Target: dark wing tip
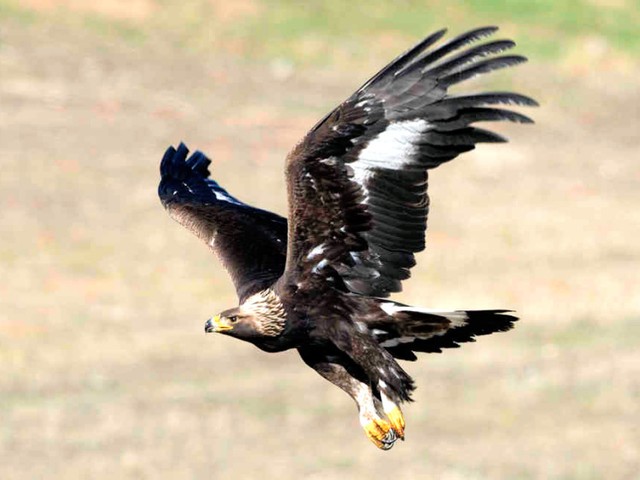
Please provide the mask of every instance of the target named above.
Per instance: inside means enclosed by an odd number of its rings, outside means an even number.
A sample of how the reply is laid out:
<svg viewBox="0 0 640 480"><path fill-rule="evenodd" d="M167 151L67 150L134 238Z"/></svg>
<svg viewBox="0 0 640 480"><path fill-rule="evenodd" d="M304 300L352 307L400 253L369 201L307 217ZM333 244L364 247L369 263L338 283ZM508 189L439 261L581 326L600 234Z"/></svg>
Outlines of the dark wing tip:
<svg viewBox="0 0 640 480"><path fill-rule="evenodd" d="M406 51L401 54L372 77L359 88L356 92L361 92L391 75L395 75L405 67L409 65L422 53L431 46L440 40L447 32L447 28L443 28L429 35Z"/></svg>
<svg viewBox="0 0 640 480"><path fill-rule="evenodd" d="M438 41L447 33L448 29L447 28L443 28L436 31L426 37L421 41L409 50L407 52L413 52L424 51L424 50Z"/></svg>
<svg viewBox="0 0 640 480"><path fill-rule="evenodd" d="M535 100L530 97L520 94L510 94L512 95L513 103L519 105L523 106L538 107L539 103Z"/></svg>
<svg viewBox="0 0 640 480"><path fill-rule="evenodd" d="M461 34L457 38L463 38L468 39L473 41L488 37L492 35L499 30L499 27L495 25L484 26L475 28Z"/></svg>
<svg viewBox="0 0 640 480"><path fill-rule="evenodd" d="M161 200L165 204L170 201L175 201L186 198L185 194L194 195L205 198L211 195L205 181L209 176L208 166L211 162L202 152L197 151L188 158L189 149L182 141L177 148L172 146L168 147L163 156L160 166L161 180L158 189L158 193Z"/></svg>
<svg viewBox="0 0 640 480"><path fill-rule="evenodd" d="M192 154L187 161L187 165L195 172L204 178L209 178L210 174L208 167L211 163L211 160L202 152L198 150Z"/></svg>
<svg viewBox="0 0 640 480"><path fill-rule="evenodd" d="M469 103L473 106L482 105L491 105L498 104L509 105L528 106L535 107L539 106L537 101L527 96L521 94L505 91L496 91L494 92L488 92L477 94L456 96L458 95L451 95L446 98L440 103L451 103L462 104Z"/></svg>
<svg viewBox="0 0 640 480"><path fill-rule="evenodd" d="M184 163L189 151L185 144L181 142L179 145L177 150L172 146L168 147L163 156L160 166L160 172L162 177L165 177L174 174L176 169L180 164Z"/></svg>
<svg viewBox="0 0 640 480"><path fill-rule="evenodd" d="M438 30L427 37L423 42L428 42L430 43L438 40L444 36L447 32L449 28L446 27L439 30Z"/></svg>
<svg viewBox="0 0 640 480"><path fill-rule="evenodd" d="M163 178L169 176L176 178L182 178L194 172L203 178L208 178L210 174L208 167L212 162L205 154L200 151L195 151L188 159L189 149L182 141L177 149L172 146L168 147L163 156L160 167L160 173Z"/></svg>

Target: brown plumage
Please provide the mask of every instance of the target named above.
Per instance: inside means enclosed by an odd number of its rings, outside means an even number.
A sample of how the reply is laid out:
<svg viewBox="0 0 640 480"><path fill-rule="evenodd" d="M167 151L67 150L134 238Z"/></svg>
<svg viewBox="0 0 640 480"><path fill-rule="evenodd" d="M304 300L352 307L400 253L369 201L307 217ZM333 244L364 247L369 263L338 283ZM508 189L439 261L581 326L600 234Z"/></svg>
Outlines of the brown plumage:
<svg viewBox="0 0 640 480"><path fill-rule="evenodd" d="M239 306L225 311L206 322L205 331L231 335L272 353L296 347L305 363L353 397L358 406L360 421L368 437L381 449L391 448L397 438L404 438L404 421L399 404L410 400L415 383L395 359L416 360L415 352L436 352L474 340L474 336L509 330L516 318L504 310L437 312L403 305L384 298L399 290L415 264L414 254L424 249L429 199L427 192L428 171L475 147L476 143L506 141L497 134L471 125L480 121L506 121L532 123L526 116L494 105L536 105L529 97L503 92L451 96L447 88L470 77L526 61L522 56L496 55L514 46L510 40L491 41L471 48L466 46L496 32L495 26L473 30L435 47L445 31L436 32L394 60L312 128L287 157L286 170L290 221L272 213L252 207L231 196L210 177L209 160L199 151L189 157L186 145L168 149L161 163L160 199L173 218L194 232L210 246L230 273L239 298Z"/></svg>

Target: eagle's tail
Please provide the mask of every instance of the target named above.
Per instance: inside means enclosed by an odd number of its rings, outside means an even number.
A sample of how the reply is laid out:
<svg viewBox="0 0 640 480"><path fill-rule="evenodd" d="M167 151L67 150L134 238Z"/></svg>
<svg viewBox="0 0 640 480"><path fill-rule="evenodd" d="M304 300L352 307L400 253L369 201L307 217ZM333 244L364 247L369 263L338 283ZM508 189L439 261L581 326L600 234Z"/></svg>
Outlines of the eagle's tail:
<svg viewBox="0 0 640 480"><path fill-rule="evenodd" d="M464 310L445 312L413 307L393 302L385 301L379 305L388 316L386 322L370 326L381 346L385 347L396 358L408 360L416 360L415 352L441 352L443 348L458 348L460 343L475 341L475 336L510 330L517 319L509 310Z"/></svg>

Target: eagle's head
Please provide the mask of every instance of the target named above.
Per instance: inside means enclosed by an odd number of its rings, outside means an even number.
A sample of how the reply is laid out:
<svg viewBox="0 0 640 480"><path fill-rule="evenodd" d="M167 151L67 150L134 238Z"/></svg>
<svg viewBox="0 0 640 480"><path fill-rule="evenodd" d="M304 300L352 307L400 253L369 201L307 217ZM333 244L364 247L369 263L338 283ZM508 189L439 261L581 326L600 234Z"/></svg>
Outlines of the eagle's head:
<svg viewBox="0 0 640 480"><path fill-rule="evenodd" d="M248 341L253 341L270 337L277 337L284 331L286 320L285 310L278 296L272 290L267 289L248 297L240 306L226 310L208 320L205 325L205 333L221 333Z"/></svg>

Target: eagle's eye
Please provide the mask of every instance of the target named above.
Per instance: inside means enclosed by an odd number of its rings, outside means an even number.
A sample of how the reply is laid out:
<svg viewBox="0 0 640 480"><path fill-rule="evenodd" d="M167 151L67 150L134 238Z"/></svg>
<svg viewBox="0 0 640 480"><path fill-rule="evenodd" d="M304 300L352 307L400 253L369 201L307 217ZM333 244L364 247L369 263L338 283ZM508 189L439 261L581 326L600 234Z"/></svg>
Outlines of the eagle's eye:
<svg viewBox="0 0 640 480"><path fill-rule="evenodd" d="M237 316L232 316L228 318L229 322L233 324L236 323L237 323L238 319Z"/></svg>

